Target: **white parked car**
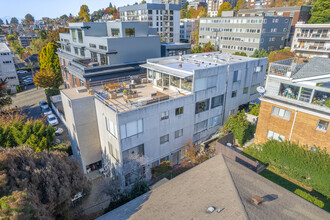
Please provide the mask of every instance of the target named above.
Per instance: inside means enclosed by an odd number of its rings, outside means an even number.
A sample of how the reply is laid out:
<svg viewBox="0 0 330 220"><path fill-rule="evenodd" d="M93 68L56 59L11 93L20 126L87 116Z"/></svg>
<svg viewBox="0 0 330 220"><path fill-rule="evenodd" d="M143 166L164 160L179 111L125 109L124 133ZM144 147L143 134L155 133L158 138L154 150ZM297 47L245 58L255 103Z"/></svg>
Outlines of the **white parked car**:
<svg viewBox="0 0 330 220"><path fill-rule="evenodd" d="M40 107L42 110L45 109L49 108L49 107L48 103L44 100L41 100L39 103Z"/></svg>
<svg viewBox="0 0 330 220"><path fill-rule="evenodd" d="M64 131L62 128L58 128L55 132L56 137L57 136L61 135Z"/></svg>
<svg viewBox="0 0 330 220"><path fill-rule="evenodd" d="M18 69L17 74L21 74L28 73L28 71L24 70L19 70Z"/></svg>
<svg viewBox="0 0 330 220"><path fill-rule="evenodd" d="M43 116L44 115L46 116L54 113L52 111L50 108L44 108L46 109L42 109Z"/></svg>
<svg viewBox="0 0 330 220"><path fill-rule="evenodd" d="M59 124L57 117L53 114L49 114L48 116L47 114L47 120L50 125L55 126Z"/></svg>

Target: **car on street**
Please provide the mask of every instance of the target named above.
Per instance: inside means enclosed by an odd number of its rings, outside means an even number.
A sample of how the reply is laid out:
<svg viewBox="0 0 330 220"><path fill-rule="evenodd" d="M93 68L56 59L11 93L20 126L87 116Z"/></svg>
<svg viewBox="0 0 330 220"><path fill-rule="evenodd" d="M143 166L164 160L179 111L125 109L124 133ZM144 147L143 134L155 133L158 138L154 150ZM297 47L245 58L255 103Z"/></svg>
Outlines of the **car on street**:
<svg viewBox="0 0 330 220"><path fill-rule="evenodd" d="M33 80L32 76L28 75L29 76L25 76L20 79L25 80L30 80L28 79Z"/></svg>
<svg viewBox="0 0 330 220"><path fill-rule="evenodd" d="M44 100L41 100L39 103L39 105L41 109L45 109L49 108L49 107L48 103Z"/></svg>
<svg viewBox="0 0 330 220"><path fill-rule="evenodd" d="M22 81L22 84L25 85L25 86L34 84L32 79L26 79Z"/></svg>
<svg viewBox="0 0 330 220"><path fill-rule="evenodd" d="M47 121L50 125L55 126L59 124L57 117L53 114L49 114L48 116L47 114Z"/></svg>
<svg viewBox="0 0 330 220"><path fill-rule="evenodd" d="M56 137L57 136L61 135L64 131L64 129L62 128L58 128L55 132Z"/></svg>
<svg viewBox="0 0 330 220"><path fill-rule="evenodd" d="M46 115L53 114L52 110L48 107L49 108L42 109L42 111L43 115L48 116Z"/></svg>
<svg viewBox="0 0 330 220"><path fill-rule="evenodd" d="M24 70L19 70L18 69L17 74L21 74L28 73L28 71Z"/></svg>

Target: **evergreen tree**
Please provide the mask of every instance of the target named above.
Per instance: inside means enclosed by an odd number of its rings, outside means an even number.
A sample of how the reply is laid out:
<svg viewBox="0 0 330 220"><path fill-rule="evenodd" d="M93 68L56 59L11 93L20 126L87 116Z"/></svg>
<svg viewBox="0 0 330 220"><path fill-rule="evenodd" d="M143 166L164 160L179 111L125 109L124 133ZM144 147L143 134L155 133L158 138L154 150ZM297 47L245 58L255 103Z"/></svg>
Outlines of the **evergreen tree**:
<svg viewBox="0 0 330 220"><path fill-rule="evenodd" d="M11 24L18 24L19 22L17 18L16 17L12 17L10 23Z"/></svg>
<svg viewBox="0 0 330 220"><path fill-rule="evenodd" d="M7 19L6 20L6 25L9 25L9 23Z"/></svg>
<svg viewBox="0 0 330 220"><path fill-rule="evenodd" d="M3 25L4 23L2 19L0 19L0 25Z"/></svg>
<svg viewBox="0 0 330 220"><path fill-rule="evenodd" d="M3 79L0 79L0 110L5 106L10 105L12 103L12 99L11 98L8 94L6 88L7 79L5 77L4 81Z"/></svg>

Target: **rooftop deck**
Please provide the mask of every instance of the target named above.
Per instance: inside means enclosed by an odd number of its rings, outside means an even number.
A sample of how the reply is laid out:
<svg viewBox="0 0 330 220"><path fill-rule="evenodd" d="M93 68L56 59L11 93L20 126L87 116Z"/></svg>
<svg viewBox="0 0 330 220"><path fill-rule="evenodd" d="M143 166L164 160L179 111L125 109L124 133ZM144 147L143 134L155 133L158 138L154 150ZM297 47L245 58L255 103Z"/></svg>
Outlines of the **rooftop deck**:
<svg viewBox="0 0 330 220"><path fill-rule="evenodd" d="M109 87L105 86L99 86L93 88L96 98L108 106L108 107L117 112L123 112L147 106L148 105L184 96L189 94L191 92L175 91L168 89L161 90L163 89L157 87L150 83L146 83L136 84L135 87L136 88L128 89L129 86L128 83L124 83L120 84L113 84Z"/></svg>
<svg viewBox="0 0 330 220"><path fill-rule="evenodd" d="M269 68L269 72L268 70L269 75L273 75L278 76L290 78L303 67L305 63L304 64L303 60L294 58L290 58L290 59L283 60L271 63L270 62Z"/></svg>

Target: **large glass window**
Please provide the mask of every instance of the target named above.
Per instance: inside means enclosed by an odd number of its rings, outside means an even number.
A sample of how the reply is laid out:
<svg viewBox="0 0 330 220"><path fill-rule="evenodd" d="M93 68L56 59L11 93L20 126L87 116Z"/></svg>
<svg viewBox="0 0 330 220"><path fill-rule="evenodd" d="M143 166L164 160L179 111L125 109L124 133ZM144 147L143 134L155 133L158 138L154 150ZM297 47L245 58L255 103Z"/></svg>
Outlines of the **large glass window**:
<svg viewBox="0 0 330 220"><path fill-rule="evenodd" d="M257 87L261 86L260 85L259 83L257 84L252 85L250 91L250 95L253 95L259 93L257 91Z"/></svg>
<svg viewBox="0 0 330 220"><path fill-rule="evenodd" d="M195 114L197 114L201 112L209 110L209 99L207 99L196 103L195 110Z"/></svg>
<svg viewBox="0 0 330 220"><path fill-rule="evenodd" d="M329 122L323 120L319 120L317 126L317 130L326 131L327 131L327 130L329 123Z"/></svg>
<svg viewBox="0 0 330 220"><path fill-rule="evenodd" d="M118 162L119 158L119 153L118 149L113 146L109 141L108 143L109 151L113 158L115 158Z"/></svg>
<svg viewBox="0 0 330 220"><path fill-rule="evenodd" d="M79 29L77 30L78 34L78 39L79 43L83 43L83 37L82 30Z"/></svg>
<svg viewBox="0 0 330 220"><path fill-rule="evenodd" d="M162 76L163 75L162 79L163 77L163 87L167 87L168 89L169 85L169 75L168 74L164 74L163 72Z"/></svg>
<svg viewBox="0 0 330 220"><path fill-rule="evenodd" d="M197 123L194 125L194 133L197 133L203 131L207 129L208 120L204 120L204 121Z"/></svg>
<svg viewBox="0 0 330 220"><path fill-rule="evenodd" d="M200 91L211 88L216 87L217 81L217 76L213 76L209 77L206 77L198 79L196 79L194 85L195 83L195 91Z"/></svg>
<svg viewBox="0 0 330 220"><path fill-rule="evenodd" d="M272 109L272 115L274 115L278 117L285 118L283 119L289 120L291 115L291 111L287 110L274 106Z"/></svg>
<svg viewBox="0 0 330 220"><path fill-rule="evenodd" d="M126 37L134 37L135 35L135 29L133 28L127 28L126 27L125 32Z"/></svg>
<svg viewBox="0 0 330 220"><path fill-rule="evenodd" d="M218 116L216 116L209 119L209 126L210 128L213 127L217 126L221 124L221 119L220 115Z"/></svg>
<svg viewBox="0 0 330 220"><path fill-rule="evenodd" d="M175 87L180 88L180 78L175 76L170 76L170 85Z"/></svg>
<svg viewBox="0 0 330 220"><path fill-rule="evenodd" d="M293 99L297 99L299 91L299 88L301 88L296 86L285 84L282 83L280 86L279 95L284 97Z"/></svg>
<svg viewBox="0 0 330 220"><path fill-rule="evenodd" d="M117 128L115 124L110 120L106 117L105 118L106 130L115 137L117 138Z"/></svg>
<svg viewBox="0 0 330 220"><path fill-rule="evenodd" d="M72 39L73 42L77 42L77 40L76 29L71 29Z"/></svg>
<svg viewBox="0 0 330 220"><path fill-rule="evenodd" d="M124 151L123 152L123 161L124 163L130 161L130 160L135 158L137 154L140 157L144 156L144 144L142 144L137 146Z"/></svg>
<svg viewBox="0 0 330 220"><path fill-rule="evenodd" d="M313 104L329 107L330 109L330 93L319 91L315 90L314 95L312 102Z"/></svg>
<svg viewBox="0 0 330 220"><path fill-rule="evenodd" d="M275 132L268 130L267 134L267 138L270 139L278 140L279 141L283 141L285 140L285 136L279 134Z"/></svg>
<svg viewBox="0 0 330 220"><path fill-rule="evenodd" d="M117 28L111 28L111 36L114 37L119 37L120 35L120 30Z"/></svg>
<svg viewBox="0 0 330 220"><path fill-rule="evenodd" d="M175 132L175 138L179 138L179 137L183 136L183 129L181 129L176 131Z"/></svg>
<svg viewBox="0 0 330 220"><path fill-rule="evenodd" d="M153 77L153 70L148 69L148 79L151 79L152 81Z"/></svg>
<svg viewBox="0 0 330 220"><path fill-rule="evenodd" d="M183 114L184 108L185 107L178 107L180 108L176 108L175 113L176 116L179 115Z"/></svg>
<svg viewBox="0 0 330 220"><path fill-rule="evenodd" d="M124 124L120 126L120 131L121 139L123 139L127 137L131 137L132 136L143 132L144 131L143 124L143 119L139 119L141 120L134 121Z"/></svg>
<svg viewBox="0 0 330 220"><path fill-rule="evenodd" d="M95 52L91 52L91 61L94 62L98 62L97 55L97 53Z"/></svg>
<svg viewBox="0 0 330 220"><path fill-rule="evenodd" d="M181 88L188 91L192 91L192 77L188 77L186 78L181 80Z"/></svg>
<svg viewBox="0 0 330 220"><path fill-rule="evenodd" d="M169 142L169 134L168 134L166 135L165 135L161 137L160 138L160 144L165 144L163 143Z"/></svg>
<svg viewBox="0 0 330 220"><path fill-rule="evenodd" d="M306 102L310 103L309 102L311 98L312 92L314 90L310 89L309 89L302 87L299 100L302 101Z"/></svg>
<svg viewBox="0 0 330 220"><path fill-rule="evenodd" d="M211 104L211 108L213 108L223 105L223 103L224 95L220 95L220 96L213 97L212 100Z"/></svg>
<svg viewBox="0 0 330 220"><path fill-rule="evenodd" d="M100 54L100 57L101 65L108 65L108 62L107 55L103 54Z"/></svg>

